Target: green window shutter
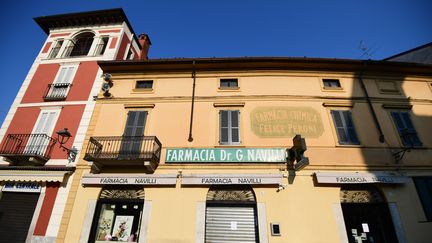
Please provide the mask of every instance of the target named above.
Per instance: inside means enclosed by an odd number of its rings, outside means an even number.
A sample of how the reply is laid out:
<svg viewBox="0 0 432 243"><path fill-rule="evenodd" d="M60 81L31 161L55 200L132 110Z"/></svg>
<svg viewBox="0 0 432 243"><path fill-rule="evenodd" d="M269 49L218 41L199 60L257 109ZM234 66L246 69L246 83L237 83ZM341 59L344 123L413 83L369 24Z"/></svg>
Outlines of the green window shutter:
<svg viewBox="0 0 432 243"><path fill-rule="evenodd" d="M350 141L350 144L359 144L359 141L357 136L356 133L352 119L352 115L351 111L345 111L343 112L347 129L348 141Z"/></svg>
<svg viewBox="0 0 432 243"><path fill-rule="evenodd" d="M237 144L240 142L239 125L239 111L237 110L221 110L219 114L220 114L220 144Z"/></svg>
<svg viewBox="0 0 432 243"><path fill-rule="evenodd" d="M147 115L147 111L129 111L123 136L120 149L120 154L128 156L138 156L141 152L141 146L143 142L144 131Z"/></svg>
<svg viewBox="0 0 432 243"><path fill-rule="evenodd" d="M333 118L334 126L335 124L335 129L337 133L338 139L339 144L344 145L355 145L359 144L359 142L352 119L350 111L338 110L332 110L331 113Z"/></svg>
<svg viewBox="0 0 432 243"><path fill-rule="evenodd" d="M240 142L239 125L239 111L237 110L235 110L230 112L231 116L231 142L234 143L238 143Z"/></svg>
<svg viewBox="0 0 432 243"><path fill-rule="evenodd" d="M344 127L341 114L342 111L334 110L331 111L331 112L333 119L334 125L337 133L339 144L347 144L348 140Z"/></svg>
<svg viewBox="0 0 432 243"><path fill-rule="evenodd" d="M228 139L229 133L229 120L228 115L229 117L229 111L223 110L221 110L220 113L220 142L221 144L225 144L229 143L229 137Z"/></svg>
<svg viewBox="0 0 432 243"><path fill-rule="evenodd" d="M403 145L406 146L422 146L422 144L413 125L410 116L411 115L407 112L398 112L394 111L396 112L391 112L391 115L396 126Z"/></svg>

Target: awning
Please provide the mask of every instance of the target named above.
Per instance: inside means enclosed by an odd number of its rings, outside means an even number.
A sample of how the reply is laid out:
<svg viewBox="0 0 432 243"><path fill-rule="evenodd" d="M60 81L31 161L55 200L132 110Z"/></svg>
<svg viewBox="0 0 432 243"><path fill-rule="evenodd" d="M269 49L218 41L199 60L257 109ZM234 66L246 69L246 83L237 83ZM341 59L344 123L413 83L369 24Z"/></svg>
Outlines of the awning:
<svg viewBox="0 0 432 243"><path fill-rule="evenodd" d="M219 185L223 184L226 185L235 184L262 185L269 184L273 184L277 185L282 184L282 180L283 176L281 173L273 173L267 174L261 173L263 174L186 174L182 175L181 181L182 185L201 185L205 184L210 185Z"/></svg>
<svg viewBox="0 0 432 243"><path fill-rule="evenodd" d="M80 182L84 185L104 185L108 184L117 185L175 185L177 176L176 174L168 174L158 175L150 174L152 175L142 174L84 174Z"/></svg>
<svg viewBox="0 0 432 243"><path fill-rule="evenodd" d="M395 184L399 183L399 184L407 182L409 178L399 173L395 172L388 172L378 171L376 172L317 172L315 173L318 183L343 184L353 184L374 183Z"/></svg>
<svg viewBox="0 0 432 243"><path fill-rule="evenodd" d="M65 175L73 172L69 171L51 171L45 170L41 171L37 170L0 170L0 181L6 181L29 182L62 182Z"/></svg>

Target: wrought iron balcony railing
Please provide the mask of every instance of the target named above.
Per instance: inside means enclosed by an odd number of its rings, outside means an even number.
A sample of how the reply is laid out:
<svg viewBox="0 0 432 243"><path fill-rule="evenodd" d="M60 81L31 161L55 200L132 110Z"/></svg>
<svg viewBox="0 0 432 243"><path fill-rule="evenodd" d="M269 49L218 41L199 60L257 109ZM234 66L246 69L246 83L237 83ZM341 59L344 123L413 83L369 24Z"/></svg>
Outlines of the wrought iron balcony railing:
<svg viewBox="0 0 432 243"><path fill-rule="evenodd" d="M0 151L0 155L5 157L12 161L12 162L23 163L31 161L34 162L43 163L49 160L51 156L52 149L57 140L52 138L45 134L8 134L1 146Z"/></svg>
<svg viewBox="0 0 432 243"><path fill-rule="evenodd" d="M48 87L47 91L44 97L43 97L45 101L52 101L65 100L67 96L69 89L72 85L69 83L52 83L54 84L49 84Z"/></svg>
<svg viewBox="0 0 432 243"><path fill-rule="evenodd" d="M113 166L130 165L142 165L147 161L153 163L152 167L155 168L159 164L162 145L156 136L112 136L110 137L90 137L89 144L84 159L88 161L96 162L100 166L104 166L109 165Z"/></svg>

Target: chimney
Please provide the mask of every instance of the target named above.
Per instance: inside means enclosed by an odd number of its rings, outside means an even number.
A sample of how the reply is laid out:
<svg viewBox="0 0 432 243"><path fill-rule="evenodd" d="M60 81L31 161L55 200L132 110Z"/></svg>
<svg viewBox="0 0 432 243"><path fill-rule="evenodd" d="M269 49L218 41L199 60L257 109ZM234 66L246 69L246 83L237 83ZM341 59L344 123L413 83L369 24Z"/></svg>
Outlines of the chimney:
<svg viewBox="0 0 432 243"><path fill-rule="evenodd" d="M150 39L149 39L148 35L143 33L139 35L139 43L141 44L142 48L141 52L140 53L140 60L148 60L148 53L151 43Z"/></svg>

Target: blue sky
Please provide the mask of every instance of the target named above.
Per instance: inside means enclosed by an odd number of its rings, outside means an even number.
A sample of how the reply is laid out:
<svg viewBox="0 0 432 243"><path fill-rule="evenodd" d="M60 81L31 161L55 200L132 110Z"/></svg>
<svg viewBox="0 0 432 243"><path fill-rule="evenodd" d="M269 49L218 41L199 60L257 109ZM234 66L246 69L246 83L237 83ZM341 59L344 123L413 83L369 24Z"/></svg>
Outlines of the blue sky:
<svg viewBox="0 0 432 243"><path fill-rule="evenodd" d="M432 18L432 1L428 0L314 0L294 1L260 0L221 0L215 1L197 0L171 1L163 0L151 1L143 0L137 1L103 0L81 1L52 1L47 0L27 1L13 1L5 0L0 2L0 7L3 11L0 17L0 26L3 32L0 49L2 84L0 91L0 121L3 121L15 96L36 56L41 48L46 36L33 20L34 17L74 12L123 7L136 33L148 33L153 43L149 54L150 58L191 57L231 57L254 56L295 56L366 59L359 47L361 41L371 54L370 58L378 60L427 43L432 42L432 32L431 28Z"/></svg>

